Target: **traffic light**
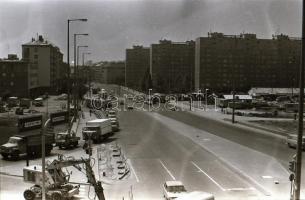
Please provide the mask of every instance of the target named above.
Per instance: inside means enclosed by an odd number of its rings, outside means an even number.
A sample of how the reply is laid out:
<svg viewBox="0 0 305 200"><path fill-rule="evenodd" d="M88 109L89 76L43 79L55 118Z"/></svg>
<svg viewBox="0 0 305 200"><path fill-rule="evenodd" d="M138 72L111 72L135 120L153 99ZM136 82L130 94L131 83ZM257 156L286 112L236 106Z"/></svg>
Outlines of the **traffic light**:
<svg viewBox="0 0 305 200"><path fill-rule="evenodd" d="M296 169L296 163L293 159L293 161L289 161L289 170L294 173L295 173Z"/></svg>

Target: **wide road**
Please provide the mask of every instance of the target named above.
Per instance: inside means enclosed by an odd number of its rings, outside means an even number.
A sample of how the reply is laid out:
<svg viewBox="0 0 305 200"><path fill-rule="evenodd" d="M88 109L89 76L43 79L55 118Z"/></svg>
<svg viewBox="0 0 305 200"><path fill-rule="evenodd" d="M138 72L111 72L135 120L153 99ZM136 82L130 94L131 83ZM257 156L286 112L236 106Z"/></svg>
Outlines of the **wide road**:
<svg viewBox="0 0 305 200"><path fill-rule="evenodd" d="M162 185L165 181L174 180L181 180L189 191L200 190L212 193L216 196L216 199L258 199L262 194L250 183L246 181L228 166L216 157L189 139L179 134L173 129L155 119L148 112L134 111L119 112L120 125L123 130L117 135L119 143L122 145L126 155L131 165L133 182L128 183L132 186L135 199L162 199ZM119 193L115 198L115 188L113 188L112 199L119 199Z"/></svg>

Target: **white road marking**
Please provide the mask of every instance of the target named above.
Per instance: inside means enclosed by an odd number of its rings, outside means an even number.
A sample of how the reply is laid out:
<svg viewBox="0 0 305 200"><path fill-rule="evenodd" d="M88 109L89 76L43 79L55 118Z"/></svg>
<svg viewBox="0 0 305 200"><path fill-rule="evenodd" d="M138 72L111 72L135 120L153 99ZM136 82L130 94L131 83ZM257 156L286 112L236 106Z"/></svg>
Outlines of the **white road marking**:
<svg viewBox="0 0 305 200"><path fill-rule="evenodd" d="M226 189L224 188L211 177L205 172L195 163L192 161L192 163L199 171L203 173L216 185L223 191L226 191Z"/></svg>
<svg viewBox="0 0 305 200"><path fill-rule="evenodd" d="M132 165L131 160L128 159L129 161L130 166L132 171L135 176L137 182L140 182L138 177Z"/></svg>
<svg viewBox="0 0 305 200"><path fill-rule="evenodd" d="M171 177L173 180L176 180L174 176L172 174L164 164L160 159L158 159L161 164L163 167Z"/></svg>
<svg viewBox="0 0 305 200"><path fill-rule="evenodd" d="M249 188L234 188L224 189L227 191L242 191L255 190L255 188L251 187Z"/></svg>
<svg viewBox="0 0 305 200"><path fill-rule="evenodd" d="M243 191L254 190L256 189L252 187L246 188L227 188L227 189L223 187L218 183L210 176L200 168L197 164L192 161L192 164L199 170L198 172L204 173L209 179L223 191Z"/></svg>

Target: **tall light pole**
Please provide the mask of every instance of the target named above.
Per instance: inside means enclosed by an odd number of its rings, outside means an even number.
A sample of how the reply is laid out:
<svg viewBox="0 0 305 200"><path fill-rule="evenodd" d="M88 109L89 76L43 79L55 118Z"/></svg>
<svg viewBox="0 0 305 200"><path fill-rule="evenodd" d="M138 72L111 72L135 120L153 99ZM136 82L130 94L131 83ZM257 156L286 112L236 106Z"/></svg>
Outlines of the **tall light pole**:
<svg viewBox="0 0 305 200"><path fill-rule="evenodd" d="M50 121L50 118L48 118L45 123L42 129L42 200L46 200L46 193L45 184L46 180L45 167L45 156L46 152L45 147L45 138L46 130L49 125Z"/></svg>
<svg viewBox="0 0 305 200"><path fill-rule="evenodd" d="M78 77L78 73L76 60L76 44L77 46L76 42L77 36L87 36L90 34L84 33L76 33L78 34L74 34L74 86L76 87L76 82ZM78 107L77 104L77 98L76 93L77 89L75 88L74 89L74 99L75 97L74 104L74 118L76 121L77 114L77 110L78 112L77 107Z"/></svg>
<svg viewBox="0 0 305 200"><path fill-rule="evenodd" d="M70 62L69 45L70 40L69 35L70 37L69 33L69 30L70 22L77 21L81 21L85 22L88 20L85 18L82 18L78 19L68 19L67 22L67 62L68 66L67 75L67 107L68 117L70 117Z"/></svg>
<svg viewBox="0 0 305 200"><path fill-rule="evenodd" d="M90 72L89 65L87 69L88 75L88 81L89 89L88 87L90 96L91 98L91 83ZM88 55L92 53L89 52L83 52L82 55L82 64L83 68L85 64L85 55Z"/></svg>
<svg viewBox="0 0 305 200"><path fill-rule="evenodd" d="M152 90L153 89L149 89L149 103L148 101L149 105L149 109L148 109L150 112L150 107L151 101L150 94Z"/></svg>
<svg viewBox="0 0 305 200"><path fill-rule="evenodd" d="M80 95L80 85L79 80L80 82L79 77L79 48L86 48L89 46L85 45L81 45L77 46L77 71L76 69L77 73L77 85L76 83L77 87L77 96L76 100L77 110L79 109L78 106L79 106L78 99Z"/></svg>
<svg viewBox="0 0 305 200"><path fill-rule="evenodd" d="M305 14L305 0L303 0L302 3L302 41L301 46L302 44L301 53L301 63L299 73L300 71L299 92L299 108L298 129L298 136L297 147L296 166L295 187L295 199L298 200L300 199L301 181L301 175L302 159L302 155L303 127L303 118L304 98L304 74L305 54L305 26L304 22Z"/></svg>
<svg viewBox="0 0 305 200"><path fill-rule="evenodd" d="M205 89L205 112L207 109L207 91L210 89Z"/></svg>

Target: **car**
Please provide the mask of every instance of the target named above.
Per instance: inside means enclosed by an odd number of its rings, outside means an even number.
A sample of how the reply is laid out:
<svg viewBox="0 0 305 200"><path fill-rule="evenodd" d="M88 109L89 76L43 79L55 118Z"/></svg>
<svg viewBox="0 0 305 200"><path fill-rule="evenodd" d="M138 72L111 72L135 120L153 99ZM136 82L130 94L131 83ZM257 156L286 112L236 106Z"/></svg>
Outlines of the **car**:
<svg viewBox="0 0 305 200"><path fill-rule="evenodd" d="M215 199L213 194L207 193L208 192L198 191L194 191L186 194L180 195L182 196L175 199L177 200L213 200Z"/></svg>
<svg viewBox="0 0 305 200"><path fill-rule="evenodd" d="M181 196L186 194L187 192L187 191L184 186L182 182L180 181L166 181L163 185L163 193L164 197L166 200L170 200L175 199Z"/></svg>
<svg viewBox="0 0 305 200"><path fill-rule="evenodd" d="M298 135L294 134L289 134L287 137L287 143L288 147L292 148L296 148L297 146L297 141ZM305 136L303 136L302 143L302 149L305 150Z"/></svg>
<svg viewBox="0 0 305 200"><path fill-rule="evenodd" d="M127 108L129 110L133 110L134 107L132 105L128 105Z"/></svg>

